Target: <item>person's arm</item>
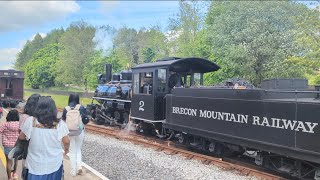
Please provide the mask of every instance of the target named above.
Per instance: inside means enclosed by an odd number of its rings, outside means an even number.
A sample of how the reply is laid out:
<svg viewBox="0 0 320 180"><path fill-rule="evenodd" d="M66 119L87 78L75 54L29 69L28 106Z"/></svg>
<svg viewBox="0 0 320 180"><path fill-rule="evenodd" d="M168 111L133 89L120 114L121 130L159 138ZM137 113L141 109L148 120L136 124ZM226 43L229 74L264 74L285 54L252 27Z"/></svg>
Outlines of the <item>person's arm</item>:
<svg viewBox="0 0 320 180"><path fill-rule="evenodd" d="M31 136L32 129L33 127L32 128L33 121L33 117L28 117L25 121L21 128L21 131L18 138L21 140L29 140Z"/></svg>
<svg viewBox="0 0 320 180"><path fill-rule="evenodd" d="M62 140L64 147L64 154L65 156L68 152L69 154L70 141L69 136L64 136L62 139Z"/></svg>
<svg viewBox="0 0 320 180"><path fill-rule="evenodd" d="M0 134L2 134L5 128L4 124L5 125L4 123L0 123Z"/></svg>
<svg viewBox="0 0 320 180"><path fill-rule="evenodd" d="M21 131L19 135L18 139L22 140L26 140L26 135Z"/></svg>
<svg viewBox="0 0 320 180"><path fill-rule="evenodd" d="M64 121L60 121L58 127L58 135L59 141L61 140L64 146L65 155L69 152L69 148L70 144L69 135L68 137L69 132L68 128L65 122Z"/></svg>

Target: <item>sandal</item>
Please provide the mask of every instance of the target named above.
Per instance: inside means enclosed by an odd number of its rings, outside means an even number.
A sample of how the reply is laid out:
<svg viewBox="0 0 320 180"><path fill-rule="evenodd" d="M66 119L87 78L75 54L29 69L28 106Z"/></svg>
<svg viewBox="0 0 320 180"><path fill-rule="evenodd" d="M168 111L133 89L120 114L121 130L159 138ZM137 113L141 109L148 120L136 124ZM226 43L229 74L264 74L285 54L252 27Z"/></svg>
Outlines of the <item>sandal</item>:
<svg viewBox="0 0 320 180"><path fill-rule="evenodd" d="M8 180L18 180L18 174L16 172L12 172L11 178L8 178Z"/></svg>
<svg viewBox="0 0 320 180"><path fill-rule="evenodd" d="M82 169L79 169L77 174L80 175L82 175L83 172Z"/></svg>
<svg viewBox="0 0 320 180"><path fill-rule="evenodd" d="M17 173L13 173L12 179L14 180L18 180L18 174Z"/></svg>

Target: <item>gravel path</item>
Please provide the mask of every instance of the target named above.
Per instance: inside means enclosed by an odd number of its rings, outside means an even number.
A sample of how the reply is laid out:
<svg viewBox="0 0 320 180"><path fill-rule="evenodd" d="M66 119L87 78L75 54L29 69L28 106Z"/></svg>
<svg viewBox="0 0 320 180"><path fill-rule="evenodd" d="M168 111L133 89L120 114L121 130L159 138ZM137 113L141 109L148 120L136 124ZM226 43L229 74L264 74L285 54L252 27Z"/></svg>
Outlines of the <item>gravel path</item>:
<svg viewBox="0 0 320 180"><path fill-rule="evenodd" d="M106 137L87 133L84 141L84 145L82 150L83 154L83 161L107 177L112 180L119 179L128 179L132 180L139 179L150 179L154 180L163 179L178 180L187 179L194 180L199 179L207 180L216 179L231 180L254 179L256 178L240 175L235 172L226 171L212 165L205 165L200 162L192 160L187 160L183 157L178 155L167 155L162 152L158 152L152 149L133 144L129 142L115 139L110 137Z"/></svg>

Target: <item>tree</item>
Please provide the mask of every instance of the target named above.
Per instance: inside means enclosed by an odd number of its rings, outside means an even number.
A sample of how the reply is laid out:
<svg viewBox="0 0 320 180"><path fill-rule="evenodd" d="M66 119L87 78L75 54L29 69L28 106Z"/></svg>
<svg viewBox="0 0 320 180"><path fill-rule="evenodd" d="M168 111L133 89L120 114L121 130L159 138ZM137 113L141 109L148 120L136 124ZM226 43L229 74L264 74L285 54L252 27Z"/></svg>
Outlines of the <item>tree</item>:
<svg viewBox="0 0 320 180"><path fill-rule="evenodd" d="M203 25L203 16L201 12L201 6L200 2L196 1L179 1L179 10L178 14L174 17L169 19L169 27L168 27L170 31L168 39L169 39L169 44L171 50L170 55L176 56L187 57L194 56L197 54L203 54L195 51L202 49L195 49L195 43L198 38L198 32L202 29Z"/></svg>
<svg viewBox="0 0 320 180"><path fill-rule="evenodd" d="M312 9L307 11L303 11L295 18L297 22L296 25L296 38L295 43L299 53L294 54L287 59L288 63L298 64L306 69L306 76L310 79L309 83L315 85L320 84L320 44L320 13L319 8Z"/></svg>
<svg viewBox="0 0 320 180"><path fill-rule="evenodd" d="M97 75L100 74L105 74L105 66L107 63L112 65L112 69L113 73L120 72L123 68L121 64L120 63L119 59L115 53L111 51L111 55L109 57L105 57L104 58L103 53L100 49L100 51L95 51L94 55L90 58L90 63L85 67L84 71L85 77L90 88L91 87L95 87L97 84Z"/></svg>
<svg viewBox="0 0 320 180"><path fill-rule="evenodd" d="M153 62L164 57L169 55L168 50L166 39L165 35L162 33L159 26L154 26L148 29L142 28L138 33L139 55L140 55L139 59L144 60L139 63L146 62Z"/></svg>
<svg viewBox="0 0 320 180"><path fill-rule="evenodd" d="M32 40L28 40L20 52L18 53L17 58L15 62L15 68L19 70L24 70L24 67L32 57L39 49L43 48L47 45L49 44L53 44L58 43L61 37L64 32L64 29L63 28L59 29L54 29L45 36L47 37L42 37L38 32Z"/></svg>
<svg viewBox="0 0 320 180"><path fill-rule="evenodd" d="M54 29L49 32L46 37L43 38L44 46L48 44L50 44L59 43L60 39L64 33L66 31L62 28L58 29Z"/></svg>
<svg viewBox="0 0 320 180"><path fill-rule="evenodd" d="M33 88L44 88L51 87L55 85L55 78L57 74L56 71L56 64L59 60L58 55L61 50L61 46L57 44L50 44L36 52L31 60L26 64L25 69L26 84L30 85Z"/></svg>
<svg viewBox="0 0 320 180"><path fill-rule="evenodd" d="M142 28L137 32L135 29L124 27L117 30L113 39L114 47L113 51L121 61L121 64L125 67L131 67L138 64L145 62L151 62L168 55L168 52L166 42L166 38L164 34L160 30L159 26L154 26L148 29Z"/></svg>
<svg viewBox="0 0 320 180"><path fill-rule="evenodd" d="M132 28L123 27L118 30L115 35L113 39L113 43L115 51L122 60L124 62L128 62L130 67L139 64L139 51L138 38L138 34L136 30Z"/></svg>
<svg viewBox="0 0 320 180"><path fill-rule="evenodd" d="M83 84L85 79L84 74L84 69L90 62L90 58L94 55L94 51L96 44L93 40L95 36L96 29L92 26L82 21L78 21L80 22L75 22L70 25L63 34L59 42L64 48L60 53L59 57L61 60L58 65L58 70L59 72L57 77L57 81L66 84L74 84L79 85Z"/></svg>
<svg viewBox="0 0 320 180"><path fill-rule="evenodd" d="M144 63L148 63L152 61L154 58L156 54L155 53L152 48L148 47L149 48L145 48L142 53L144 57L143 56L144 62Z"/></svg>
<svg viewBox="0 0 320 180"><path fill-rule="evenodd" d="M223 69L210 77L217 81L235 76L239 76L251 81L258 86L262 80L266 78L285 77L304 77L304 69L298 64L290 63L286 60L291 56L299 52L295 47L294 41L297 28L296 27L297 22L295 18L301 14L309 11L308 7L289 1L270 1L266 2L262 1L235 2L231 1L225 2L217 2L215 1L211 3L206 20L208 27L208 35L209 41L218 63Z"/></svg>
<svg viewBox="0 0 320 180"><path fill-rule="evenodd" d="M15 62L15 68L19 70L23 70L25 64L32 58L33 54L37 52L39 49L43 48L44 44L43 43L43 39L39 33L37 33L33 39L33 40L30 41L28 40L21 51L17 54L17 58Z"/></svg>

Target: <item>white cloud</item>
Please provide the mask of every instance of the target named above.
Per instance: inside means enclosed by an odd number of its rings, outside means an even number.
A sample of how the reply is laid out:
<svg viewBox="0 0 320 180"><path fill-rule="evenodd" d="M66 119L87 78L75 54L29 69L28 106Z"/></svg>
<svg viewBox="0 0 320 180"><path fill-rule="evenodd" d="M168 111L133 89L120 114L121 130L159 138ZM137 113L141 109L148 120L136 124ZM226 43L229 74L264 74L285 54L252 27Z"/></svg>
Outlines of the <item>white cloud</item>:
<svg viewBox="0 0 320 180"><path fill-rule="evenodd" d="M34 35L27 39L21 40L19 43L19 48L22 49L24 45L25 45L28 40L31 41L33 40L36 35L35 33ZM39 33L42 38L46 37L47 34L45 33Z"/></svg>
<svg viewBox="0 0 320 180"><path fill-rule="evenodd" d="M42 38L46 37L47 34L45 33L39 33L39 34ZM37 34L35 34L30 38L29 39L31 42L35 37Z"/></svg>
<svg viewBox="0 0 320 180"><path fill-rule="evenodd" d="M179 6L179 1L117 1L117 6L107 3L110 1L106 1L107 5L106 7L102 4L100 8L105 16L105 18L98 23L104 24L108 24L118 28L124 26L133 27L138 29L141 27L150 27L156 25L166 26L168 18L169 17L177 13Z"/></svg>
<svg viewBox="0 0 320 180"><path fill-rule="evenodd" d="M116 6L119 5L120 1L100 1L101 6L101 10L103 10L103 11L112 9Z"/></svg>
<svg viewBox="0 0 320 180"><path fill-rule="evenodd" d="M182 30L174 31L176 30L170 30L166 32L164 33L166 34L164 34L169 42L172 41L176 40L182 33Z"/></svg>
<svg viewBox="0 0 320 180"><path fill-rule="evenodd" d="M37 26L43 24L47 22L51 22L65 17L70 13L74 13L80 10L80 6L76 2L72 1L0 1L0 32L24 29L22 28L27 27L32 27Z"/></svg>
<svg viewBox="0 0 320 180"><path fill-rule="evenodd" d="M14 68L13 65L16 59L16 57L18 53L23 47L27 41L27 40L22 40L19 44L20 47L18 48L6 48L0 49L0 69L12 69ZM36 35L36 33L29 38L27 39L31 41L32 41ZM47 34L43 33L39 33L42 37L46 37Z"/></svg>
<svg viewBox="0 0 320 180"><path fill-rule="evenodd" d="M21 50L18 48L6 48L4 49L0 49L0 69L11 69L13 68L13 64L15 61L17 53Z"/></svg>

